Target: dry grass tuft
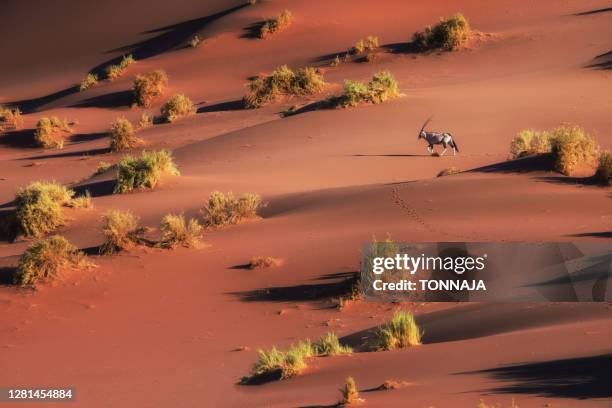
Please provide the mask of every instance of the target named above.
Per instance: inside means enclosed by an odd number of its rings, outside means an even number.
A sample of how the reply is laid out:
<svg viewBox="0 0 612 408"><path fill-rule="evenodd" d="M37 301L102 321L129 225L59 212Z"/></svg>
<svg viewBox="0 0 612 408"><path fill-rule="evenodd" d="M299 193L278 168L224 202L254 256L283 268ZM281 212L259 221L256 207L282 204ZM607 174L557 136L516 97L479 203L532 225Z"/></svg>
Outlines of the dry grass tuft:
<svg viewBox="0 0 612 408"><path fill-rule="evenodd" d="M451 166L451 167L441 170L437 175L437 177L442 177L460 173L461 171L457 167Z"/></svg>
<svg viewBox="0 0 612 408"><path fill-rule="evenodd" d="M63 269L74 268L84 265L84 254L71 244L62 236L56 235L35 242L27 249L21 257L14 278L14 284L22 286L33 286L40 281L57 277Z"/></svg>
<svg viewBox="0 0 612 408"><path fill-rule="evenodd" d="M206 227L214 227L226 225L236 224L244 220L257 217L257 210L261 203L261 199L257 194L251 193L245 193L241 198L236 198L231 192L226 194L216 191L210 194L208 202L202 211L203 222Z"/></svg>
<svg viewBox="0 0 612 408"><path fill-rule="evenodd" d="M127 250L131 248L139 242L142 231L138 224L138 218L128 211L111 210L102 216L102 230L104 237L104 242L100 248L100 253L107 254L112 254L123 250Z"/></svg>
<svg viewBox="0 0 612 408"><path fill-rule="evenodd" d="M251 376L242 378L241 383L246 385L258 377L267 376L277 376L281 379L286 379L294 376L298 374L307 367L306 358L312 357L315 353L309 339L290 346L286 351L279 350L275 345L268 351L262 349L258 350L258 360L253 366L251 372Z"/></svg>
<svg viewBox="0 0 612 408"><path fill-rule="evenodd" d="M113 167L114 166L110 163L104 161L100 161L96 169L93 174L95 176L103 173Z"/></svg>
<svg viewBox="0 0 612 408"><path fill-rule="evenodd" d="M266 20L261 26L259 32L259 37L262 39L268 38L271 35L280 32L284 30L290 26L293 19L292 13L288 10L283 10L277 17L270 19Z"/></svg>
<svg viewBox="0 0 612 408"><path fill-rule="evenodd" d="M11 108L0 106L0 132L2 131L15 130L20 129L23 125L23 119L19 108Z"/></svg>
<svg viewBox="0 0 612 408"><path fill-rule="evenodd" d="M319 92L323 90L325 86L322 73L320 70L310 67L303 68L296 71L291 70L288 66L284 65L274 70L271 75L259 77L251 81L248 92L244 98L245 107L250 108L257 108L267 103L275 102L281 96L292 96L311 95Z"/></svg>
<svg viewBox="0 0 612 408"><path fill-rule="evenodd" d="M166 150L158 151L143 151L140 157L127 155L122 158L117 165L118 170L117 181L114 191L116 193L123 193L138 189L154 188L164 175L180 175L170 152Z"/></svg>
<svg viewBox="0 0 612 408"><path fill-rule="evenodd" d="M106 68L107 79L111 81L120 77L124 74L127 68L132 64L136 62L136 61L131 54L123 57L119 64L111 65Z"/></svg>
<svg viewBox="0 0 612 408"><path fill-rule="evenodd" d="M612 152L608 151L604 151L600 156L599 163L595 176L597 180L603 184L612 185Z"/></svg>
<svg viewBox="0 0 612 408"><path fill-rule="evenodd" d="M168 122L173 122L180 118L188 116L196 113L196 109L191 100L186 96L182 94L174 94L161 108L161 114L164 119Z"/></svg>
<svg viewBox="0 0 612 408"><path fill-rule="evenodd" d="M561 126L551 130L551 149L555 162L555 169L565 175L571 175L577 169L582 166L589 166L596 167L599 156L599 147L593 137L587 134L582 128L575 126Z"/></svg>
<svg viewBox="0 0 612 408"><path fill-rule="evenodd" d="M200 236L203 229L196 219L190 219L188 222L182 214L178 215L168 214L163 218L160 226L161 236L159 246L166 248L174 248L180 246L190 248L197 247L200 241Z"/></svg>
<svg viewBox="0 0 612 408"><path fill-rule="evenodd" d="M346 380L344 387L340 391L342 395L342 399L339 403L339 405L344 406L348 406L358 404L364 402L364 400L360 398L358 390L355 381L350 375Z"/></svg>
<svg viewBox="0 0 612 408"><path fill-rule="evenodd" d="M88 209L93 208L93 201L90 192L86 190L84 195L72 198L67 205L70 207L75 208Z"/></svg>
<svg viewBox="0 0 612 408"><path fill-rule="evenodd" d="M378 348L384 350L390 350L398 348L402 348L421 345L421 339L422 333L417 325L413 315L408 311L397 310L391 319L380 326L377 331Z"/></svg>
<svg viewBox="0 0 612 408"><path fill-rule="evenodd" d="M156 70L149 73L137 75L134 81L133 88L134 100L135 104L141 107L150 107L154 98L162 95L168 83L168 77L164 70Z"/></svg>
<svg viewBox="0 0 612 408"><path fill-rule="evenodd" d="M90 88L94 86L98 83L98 77L97 75L92 73L88 73L81 83L80 86L80 91L83 91Z"/></svg>
<svg viewBox="0 0 612 408"><path fill-rule="evenodd" d="M282 264L282 260L267 256L266 257L262 256L256 256L251 259L248 265L249 269L258 269L274 267L280 266Z"/></svg>
<svg viewBox="0 0 612 408"><path fill-rule="evenodd" d="M110 131L110 147L113 152L118 152L135 148L143 144L143 140L135 135L135 130L131 122L124 118L118 118L111 124Z"/></svg>
<svg viewBox="0 0 612 408"><path fill-rule="evenodd" d="M39 237L53 231L64 223L64 219L61 207L69 204L75 192L62 185L54 182L37 181L18 191L15 201L16 209L16 217L19 224L20 228L26 236L30 236Z"/></svg>
<svg viewBox="0 0 612 408"><path fill-rule="evenodd" d="M367 85L361 82L348 80L345 81L342 95L333 97L328 100L328 104L332 107L353 107L363 103L369 103L376 104L385 102L391 99L397 98L400 94L398 85L392 74L388 71L382 71L375 74L372 79Z"/></svg>
<svg viewBox="0 0 612 408"><path fill-rule="evenodd" d="M313 344L313 348L316 355L325 356L333 356L343 354L352 354L352 348L346 345L342 345L339 340L337 336L332 332L328 332L322 336L318 341Z"/></svg>
<svg viewBox="0 0 612 408"><path fill-rule="evenodd" d="M196 48L201 44L202 40L198 35L194 35L189 41L189 46L192 48Z"/></svg>
<svg viewBox="0 0 612 408"><path fill-rule="evenodd" d="M37 122L34 137L35 140L38 145L45 148L56 148L60 149L63 148L66 135L72 133L72 129L69 122L65 119L63 121L56 117L43 117Z"/></svg>
<svg viewBox="0 0 612 408"><path fill-rule="evenodd" d="M413 38L413 42L421 51L425 51L439 49L449 51L457 49L467 41L471 35L471 31L469 23L462 13L458 13L449 18L442 18L439 23L433 27L427 26L424 31L414 33Z"/></svg>

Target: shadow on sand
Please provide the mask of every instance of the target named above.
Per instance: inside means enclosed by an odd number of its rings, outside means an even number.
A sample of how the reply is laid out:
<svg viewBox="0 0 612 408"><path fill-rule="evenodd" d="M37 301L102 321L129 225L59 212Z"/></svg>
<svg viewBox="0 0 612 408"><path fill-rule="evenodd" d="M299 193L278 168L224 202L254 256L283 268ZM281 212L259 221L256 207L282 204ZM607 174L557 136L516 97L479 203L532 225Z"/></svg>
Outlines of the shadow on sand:
<svg viewBox="0 0 612 408"><path fill-rule="evenodd" d="M487 390L495 393L530 394L542 397L583 399L606 398L612 397L612 389L610 385L612 381L612 353L594 356L555 360L542 362L522 364L459 374L488 374L498 381L514 382L514 384Z"/></svg>
<svg viewBox="0 0 612 408"><path fill-rule="evenodd" d="M242 99L237 100L222 102L210 105L206 105L202 106L197 109L197 113L207 113L228 111L244 110L244 103Z"/></svg>
<svg viewBox="0 0 612 408"><path fill-rule="evenodd" d="M126 90L122 91L119 91L97 96L86 99L70 106L71 107L84 108L88 107L107 108L112 108L129 107L133 101L133 92L130 90Z"/></svg>

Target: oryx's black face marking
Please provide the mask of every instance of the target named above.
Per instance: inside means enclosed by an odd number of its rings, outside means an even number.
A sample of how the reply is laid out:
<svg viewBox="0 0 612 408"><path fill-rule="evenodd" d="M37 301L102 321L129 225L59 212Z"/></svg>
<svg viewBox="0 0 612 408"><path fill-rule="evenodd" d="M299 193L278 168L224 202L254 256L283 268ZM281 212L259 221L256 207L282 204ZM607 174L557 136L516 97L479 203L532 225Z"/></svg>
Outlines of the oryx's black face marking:
<svg viewBox="0 0 612 408"><path fill-rule="evenodd" d="M427 149L430 154L433 153L433 149L434 145L440 144L444 147L444 151L440 154L441 156L445 154L448 146L450 146L453 150L453 156L459 151L456 143L453 139L452 135L447 132L429 132L425 131L425 127L431 119L430 117L423 125L418 135L418 139L424 139L428 144Z"/></svg>

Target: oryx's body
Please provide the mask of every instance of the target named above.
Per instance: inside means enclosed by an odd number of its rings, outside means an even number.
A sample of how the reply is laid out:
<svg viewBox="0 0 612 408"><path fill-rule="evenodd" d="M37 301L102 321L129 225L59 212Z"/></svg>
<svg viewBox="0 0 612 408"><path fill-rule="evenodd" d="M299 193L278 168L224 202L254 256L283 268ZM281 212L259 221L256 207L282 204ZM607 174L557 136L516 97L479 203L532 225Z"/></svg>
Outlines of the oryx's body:
<svg viewBox="0 0 612 408"><path fill-rule="evenodd" d="M445 154L448 146L450 146L453 150L453 156L459 151L458 147L451 134L447 132L431 132L425 131L425 127L431 119L430 117L423 125L418 135L418 139L424 139L428 144L427 149L430 154L433 153L433 149L434 145L442 144L445 150L440 154L441 156Z"/></svg>

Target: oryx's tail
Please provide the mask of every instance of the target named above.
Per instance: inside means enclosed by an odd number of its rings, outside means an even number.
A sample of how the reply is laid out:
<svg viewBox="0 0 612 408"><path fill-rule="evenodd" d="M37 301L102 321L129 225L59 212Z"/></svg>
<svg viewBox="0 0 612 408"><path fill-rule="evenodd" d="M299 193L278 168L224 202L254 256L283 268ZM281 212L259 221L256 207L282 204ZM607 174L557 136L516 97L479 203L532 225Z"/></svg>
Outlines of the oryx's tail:
<svg viewBox="0 0 612 408"><path fill-rule="evenodd" d="M452 137L451 135L452 143L453 143L452 148L453 146L458 153L459 151L459 150L458 146L456 142Z"/></svg>

